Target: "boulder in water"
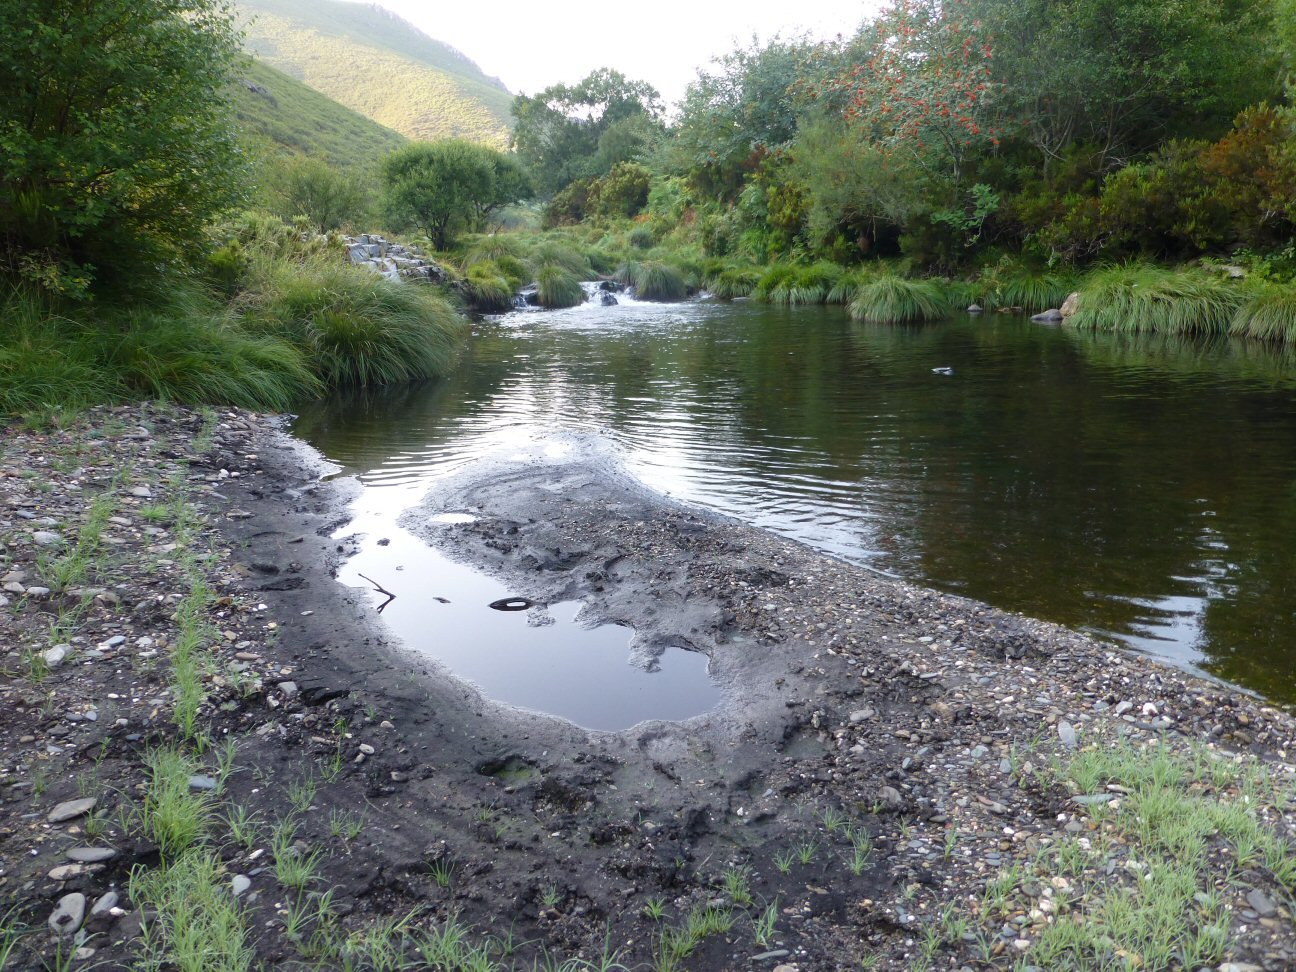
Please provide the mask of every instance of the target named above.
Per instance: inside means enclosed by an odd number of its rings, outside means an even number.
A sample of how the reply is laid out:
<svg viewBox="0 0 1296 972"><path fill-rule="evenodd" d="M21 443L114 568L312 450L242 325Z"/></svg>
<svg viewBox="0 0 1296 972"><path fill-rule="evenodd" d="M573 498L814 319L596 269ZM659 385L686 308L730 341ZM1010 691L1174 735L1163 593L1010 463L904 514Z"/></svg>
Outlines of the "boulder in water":
<svg viewBox="0 0 1296 972"><path fill-rule="evenodd" d="M617 305L619 301L612 293L604 292L600 296L600 303L605 306Z"/></svg>
<svg viewBox="0 0 1296 972"><path fill-rule="evenodd" d="M1063 319L1063 313L1057 308L1047 310L1043 313L1037 314L1031 317L1031 322L1046 323L1060 323Z"/></svg>

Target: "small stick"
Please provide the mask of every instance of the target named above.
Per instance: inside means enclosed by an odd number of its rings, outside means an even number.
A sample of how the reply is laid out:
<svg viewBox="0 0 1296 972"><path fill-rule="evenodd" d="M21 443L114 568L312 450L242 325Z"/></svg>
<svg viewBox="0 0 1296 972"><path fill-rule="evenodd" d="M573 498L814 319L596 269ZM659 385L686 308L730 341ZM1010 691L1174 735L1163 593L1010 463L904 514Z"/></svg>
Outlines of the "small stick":
<svg viewBox="0 0 1296 972"><path fill-rule="evenodd" d="M389 604L396 599L396 595L383 587L377 582L363 574L358 574L358 576L372 584L376 591L387 596L387 599L380 605L376 609L378 613L382 613Z"/></svg>

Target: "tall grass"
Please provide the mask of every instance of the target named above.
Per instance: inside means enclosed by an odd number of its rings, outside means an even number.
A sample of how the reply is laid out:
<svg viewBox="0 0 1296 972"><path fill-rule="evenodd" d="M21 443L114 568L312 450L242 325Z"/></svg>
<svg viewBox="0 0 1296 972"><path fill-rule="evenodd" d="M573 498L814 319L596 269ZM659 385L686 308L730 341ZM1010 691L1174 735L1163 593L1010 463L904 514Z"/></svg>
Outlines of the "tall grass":
<svg viewBox="0 0 1296 972"><path fill-rule="evenodd" d="M761 277L760 271L754 268L732 267L725 267L708 276L706 280L706 287L715 297L726 300L750 296L758 285Z"/></svg>
<svg viewBox="0 0 1296 972"><path fill-rule="evenodd" d="M297 348L274 336L249 334L192 283L182 283L144 308L83 305L59 311L41 298L21 290L11 290L0 303L0 413L21 413L55 405L72 407L150 397L190 404L229 404L276 411L319 393L322 387Z"/></svg>
<svg viewBox="0 0 1296 972"><path fill-rule="evenodd" d="M308 365L327 386L370 386L422 379L447 373L455 358L464 326L447 302L429 288L393 283L378 275L326 258L315 258L296 264L279 261L260 261L251 272L252 290L244 297L242 321L249 330L282 338L305 352Z"/></svg>
<svg viewBox="0 0 1296 972"><path fill-rule="evenodd" d="M465 298L472 307L485 313L499 313L509 310L513 305L515 287L494 261L485 261L471 265L461 286Z"/></svg>
<svg viewBox="0 0 1296 972"><path fill-rule="evenodd" d="M631 275L631 282L637 298L644 300L669 302L683 300L688 294L688 285L683 274L677 267L658 261L646 261L635 265Z"/></svg>
<svg viewBox="0 0 1296 972"><path fill-rule="evenodd" d="M853 301L861 287L876 276L876 271L862 267L852 269L844 272L837 278L825 297L826 302L831 304L848 305Z"/></svg>
<svg viewBox="0 0 1296 972"><path fill-rule="evenodd" d="M927 321L945 316L952 311L952 303L948 290L937 280L913 280L885 273L875 277L859 287L849 307L851 319L870 323L889 324Z"/></svg>
<svg viewBox="0 0 1296 972"><path fill-rule="evenodd" d="M794 306L825 303L833 290L844 275L843 267L826 261L821 261L810 265L774 264L762 275L755 292L757 298L770 303Z"/></svg>
<svg viewBox="0 0 1296 972"><path fill-rule="evenodd" d="M536 272L537 294L540 305L545 308L556 309L579 305L587 298L579 277L566 267L556 263L547 263L541 265Z"/></svg>
<svg viewBox="0 0 1296 972"><path fill-rule="evenodd" d="M1241 286L1195 270L1169 270L1142 263L1103 267L1091 273L1081 282L1079 308L1068 322L1079 327L1128 332L1151 331L1182 334L1217 335L1228 333L1239 313L1247 302L1247 293Z"/></svg>
<svg viewBox="0 0 1296 972"><path fill-rule="evenodd" d="M1271 285L1259 289L1251 299L1238 308L1230 324L1230 334L1292 345L1296 345L1296 287Z"/></svg>
<svg viewBox="0 0 1296 972"><path fill-rule="evenodd" d="M1077 279L1073 274L1029 266L1015 259L1006 258L982 274L969 291L969 300L982 304L987 309L1020 308L1029 314L1060 307L1070 293L1077 289Z"/></svg>

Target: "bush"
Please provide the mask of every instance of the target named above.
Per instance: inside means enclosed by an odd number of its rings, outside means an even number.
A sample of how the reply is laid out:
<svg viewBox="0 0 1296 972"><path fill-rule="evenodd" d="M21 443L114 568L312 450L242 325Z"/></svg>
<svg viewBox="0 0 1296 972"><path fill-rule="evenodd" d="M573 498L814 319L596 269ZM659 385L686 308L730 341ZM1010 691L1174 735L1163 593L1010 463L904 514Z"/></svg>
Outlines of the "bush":
<svg viewBox="0 0 1296 972"><path fill-rule="evenodd" d="M205 223L240 197L242 182L226 87L241 47L231 8L220 0L103 0L90 4L65 0L10 0L5 6L6 28L0 38L0 199L0 267L50 290L77 295L95 275L118 286L136 281L175 255L198 256Z"/></svg>
<svg viewBox="0 0 1296 972"><path fill-rule="evenodd" d="M1267 285L1238 309L1230 325L1230 333L1241 336L1296 345L1296 290L1289 286Z"/></svg>
<svg viewBox="0 0 1296 972"><path fill-rule="evenodd" d="M307 217L316 231L322 234L349 224L359 224L367 217L368 196L363 185L353 173L342 171L316 159L297 158L284 161L273 177L281 215L287 218L301 215Z"/></svg>
<svg viewBox="0 0 1296 972"><path fill-rule="evenodd" d="M749 296L754 292L761 279L761 272L754 268L727 267L707 278L707 287L714 296L726 300Z"/></svg>
<svg viewBox="0 0 1296 972"><path fill-rule="evenodd" d="M928 321L947 316L953 309L949 294L939 282L932 280L912 280L885 273L876 277L860 286L849 307L852 319L871 323L890 324Z"/></svg>

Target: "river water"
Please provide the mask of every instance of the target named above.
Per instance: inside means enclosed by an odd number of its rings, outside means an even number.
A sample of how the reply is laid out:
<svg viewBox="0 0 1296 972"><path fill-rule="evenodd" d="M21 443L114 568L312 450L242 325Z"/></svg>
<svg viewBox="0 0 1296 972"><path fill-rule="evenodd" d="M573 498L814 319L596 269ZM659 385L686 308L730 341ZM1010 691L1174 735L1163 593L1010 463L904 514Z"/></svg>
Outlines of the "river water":
<svg viewBox="0 0 1296 972"><path fill-rule="evenodd" d="M304 410L294 430L365 484L354 530L389 540L397 513L417 500L430 482L481 456L533 443L558 430L604 436L646 484L888 574L1092 632L1184 666L1199 668L1282 701L1296 701L1296 359L1289 353L1242 343L1205 344L1154 336L1093 335L997 315L911 327L858 326L836 308L783 309L745 301L648 304L624 299L618 306L586 305L563 312L521 311L479 323L460 368L445 382L331 399ZM385 556L370 543L368 566Z"/></svg>

